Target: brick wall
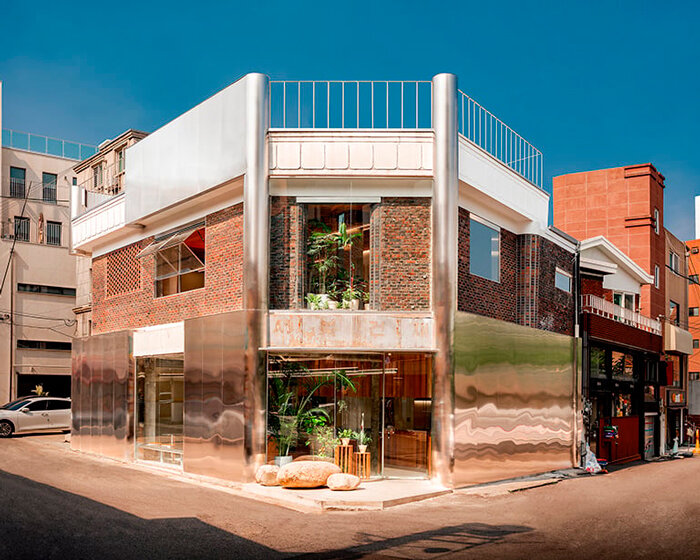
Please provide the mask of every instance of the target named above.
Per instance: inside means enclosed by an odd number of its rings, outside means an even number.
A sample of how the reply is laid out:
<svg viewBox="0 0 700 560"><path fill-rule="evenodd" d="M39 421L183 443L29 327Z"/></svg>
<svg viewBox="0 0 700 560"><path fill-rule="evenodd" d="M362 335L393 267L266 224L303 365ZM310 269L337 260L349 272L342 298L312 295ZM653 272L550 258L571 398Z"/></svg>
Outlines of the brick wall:
<svg viewBox="0 0 700 560"><path fill-rule="evenodd" d="M373 309L388 310L429 310L431 303L431 202L429 198L383 198L380 206L374 209L370 226L373 237L373 257L371 277L371 304Z"/></svg>
<svg viewBox="0 0 700 560"><path fill-rule="evenodd" d="M295 197L271 197L270 208L270 309L294 309L304 306L303 281L303 274L305 250L303 246L303 206L296 204Z"/></svg>
<svg viewBox="0 0 700 560"><path fill-rule="evenodd" d="M559 267L573 276L574 255L550 241L539 236L530 234L518 235L501 228L501 263L500 282L494 282L469 273L469 212L460 207L458 226L458 309L518 324L565 334L573 335L574 303L573 293L567 293L555 287L555 269Z"/></svg>
<svg viewBox="0 0 700 560"><path fill-rule="evenodd" d="M93 260L93 330L94 334L119 330L180 321L187 318L241 309L243 304L243 208L240 204L206 216L206 227L205 288L158 298L154 297L155 255L150 255L138 261L135 255L151 242L152 238L141 241ZM131 270L136 266L140 272L139 288L130 292L116 293L107 286L114 282L109 273L122 267Z"/></svg>
<svg viewBox="0 0 700 560"><path fill-rule="evenodd" d="M518 265L517 256L517 235L504 229L501 230L501 265L500 282L496 282L470 274L469 249L469 212L459 207L458 226L458 310L483 315L510 322L518 322L516 306L517 274Z"/></svg>

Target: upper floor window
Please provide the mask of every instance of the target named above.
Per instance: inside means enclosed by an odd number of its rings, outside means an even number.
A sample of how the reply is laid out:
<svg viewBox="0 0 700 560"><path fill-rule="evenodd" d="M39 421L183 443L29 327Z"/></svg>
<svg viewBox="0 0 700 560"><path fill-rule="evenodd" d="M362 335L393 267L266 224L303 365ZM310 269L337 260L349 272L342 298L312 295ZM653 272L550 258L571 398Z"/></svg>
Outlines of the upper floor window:
<svg viewBox="0 0 700 560"><path fill-rule="evenodd" d="M192 290L204 287L205 277L205 229L202 227L194 230L190 229L175 234L160 241L145 249L139 256L144 256L153 252L156 252L155 265L155 297L161 297Z"/></svg>
<svg viewBox="0 0 700 560"><path fill-rule="evenodd" d="M700 284L699 278L698 274L692 274L687 278L689 278L689 282L692 284Z"/></svg>
<svg viewBox="0 0 700 560"><path fill-rule="evenodd" d="M635 311L635 294L631 293L619 292L613 292L613 303L631 311Z"/></svg>
<svg viewBox="0 0 700 560"><path fill-rule="evenodd" d="M670 251L669 256L669 267L672 271L676 273L680 273L680 259L678 254L673 251Z"/></svg>
<svg viewBox="0 0 700 560"><path fill-rule="evenodd" d="M654 287L659 290L660 284L660 275L659 266L655 264L654 269Z"/></svg>
<svg viewBox="0 0 700 560"><path fill-rule="evenodd" d="M658 209L654 209L654 230L657 235L659 235L660 231L660 213Z"/></svg>
<svg viewBox="0 0 700 560"><path fill-rule="evenodd" d="M43 188L42 197L45 202L56 203L57 199L57 175L52 173L48 173L44 172L42 175L42 184Z"/></svg>
<svg viewBox="0 0 700 560"><path fill-rule="evenodd" d="M101 163L93 167L93 188L100 188L103 184L103 164Z"/></svg>
<svg viewBox="0 0 700 560"><path fill-rule="evenodd" d="M26 168L10 167L10 196L17 198L25 198L26 173Z"/></svg>
<svg viewBox="0 0 700 560"><path fill-rule="evenodd" d="M700 340L698 339L693 339L693 343L692 345L693 349L699 349L700 347Z"/></svg>
<svg viewBox="0 0 700 560"><path fill-rule="evenodd" d="M22 349L51 350L55 350L70 351L72 346L70 342L53 341L31 340L17 340L17 348Z"/></svg>
<svg viewBox="0 0 700 560"><path fill-rule="evenodd" d="M469 247L470 273L496 282L500 282L500 231L497 229L486 224L473 215L470 220L470 234Z"/></svg>
<svg viewBox="0 0 700 560"><path fill-rule="evenodd" d="M310 204L306 206L307 214L306 251L307 273L306 298L308 306L313 309L341 308L359 309L361 305L369 300L370 250L370 226L371 204L340 204Z"/></svg>
<svg viewBox="0 0 700 560"><path fill-rule="evenodd" d="M556 267L555 274L555 286L559 289L564 291L571 294L571 287L572 279L571 275Z"/></svg>
<svg viewBox="0 0 700 560"><path fill-rule="evenodd" d="M17 291L20 292L36 293L52 295L75 296L76 292L75 288L41 285L21 283L18 283L17 287Z"/></svg>
<svg viewBox="0 0 700 560"><path fill-rule="evenodd" d="M672 300L669 300L669 321L673 324L678 326L680 323L679 311L679 307L677 303Z"/></svg>
<svg viewBox="0 0 700 560"><path fill-rule="evenodd" d="M61 246L61 234L62 226L61 222L47 221L46 234L46 242L48 245Z"/></svg>
<svg viewBox="0 0 700 560"><path fill-rule="evenodd" d="M16 240L28 242L30 239L30 220L28 217L14 216L14 235Z"/></svg>
<svg viewBox="0 0 700 560"><path fill-rule="evenodd" d="M700 316L700 312L699 314L700 309L697 307L689 307L689 316L692 317L696 317Z"/></svg>
<svg viewBox="0 0 700 560"><path fill-rule="evenodd" d="M125 155L125 150L126 149L122 148L116 152L116 169L117 173L120 173L124 171Z"/></svg>

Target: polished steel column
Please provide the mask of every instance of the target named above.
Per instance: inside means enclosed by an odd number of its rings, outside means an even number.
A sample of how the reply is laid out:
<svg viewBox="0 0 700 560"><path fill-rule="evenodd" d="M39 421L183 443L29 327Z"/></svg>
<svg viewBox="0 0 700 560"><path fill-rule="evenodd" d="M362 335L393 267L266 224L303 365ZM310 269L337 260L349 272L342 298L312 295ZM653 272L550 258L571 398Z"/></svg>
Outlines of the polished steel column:
<svg viewBox="0 0 700 560"><path fill-rule="evenodd" d="M432 124L434 132L434 169L432 207L432 301L435 326L435 344L436 350L433 373L432 456L432 478L446 486L452 486L452 476L454 437L454 324L457 301L456 296L457 274L458 151L457 144L457 77L453 74L437 74L432 81Z"/></svg>
<svg viewBox="0 0 700 560"><path fill-rule="evenodd" d="M269 78L262 74L254 73L246 76L246 171L244 179L244 249L243 278L244 282L243 305L245 310L248 335L245 353L245 385L246 389L245 424L245 454L248 478L252 479L256 465L264 462L265 454L266 382L264 353L259 350L267 344L268 281L269 275L269 177L267 132L269 127Z"/></svg>

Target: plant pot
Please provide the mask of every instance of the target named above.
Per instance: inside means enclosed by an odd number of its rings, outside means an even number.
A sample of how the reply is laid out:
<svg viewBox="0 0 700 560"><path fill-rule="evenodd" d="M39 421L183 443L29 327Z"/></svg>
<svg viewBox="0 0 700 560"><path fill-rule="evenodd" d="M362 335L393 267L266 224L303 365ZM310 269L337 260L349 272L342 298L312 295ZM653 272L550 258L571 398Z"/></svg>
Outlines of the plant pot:
<svg viewBox="0 0 700 560"><path fill-rule="evenodd" d="M293 461L293 457L288 455L284 456L275 456L274 461L275 465L280 467Z"/></svg>
<svg viewBox="0 0 700 560"><path fill-rule="evenodd" d="M358 299L351 299L349 303L349 308L352 310L356 311L360 309L360 300Z"/></svg>
<svg viewBox="0 0 700 560"><path fill-rule="evenodd" d="M348 446L350 443L350 438L341 438L341 442L343 446Z"/></svg>
<svg viewBox="0 0 700 560"><path fill-rule="evenodd" d="M365 453L367 448L367 445L358 444L358 451L361 453Z"/></svg>
<svg viewBox="0 0 700 560"><path fill-rule="evenodd" d="M331 300L329 299L327 302L328 309L334 310L339 308L339 304L337 301Z"/></svg>

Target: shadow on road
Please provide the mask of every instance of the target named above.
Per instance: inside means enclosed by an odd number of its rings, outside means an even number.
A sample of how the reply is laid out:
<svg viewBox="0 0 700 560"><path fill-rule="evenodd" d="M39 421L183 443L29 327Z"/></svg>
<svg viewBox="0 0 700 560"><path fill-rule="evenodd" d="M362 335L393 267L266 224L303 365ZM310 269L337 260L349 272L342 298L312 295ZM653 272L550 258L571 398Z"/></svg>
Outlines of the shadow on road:
<svg viewBox="0 0 700 560"><path fill-rule="evenodd" d="M342 549L326 551L313 554L304 554L302 558L317 559L349 559L360 558L380 552L386 552L388 557L419 559L439 557L443 555L456 554L478 547L503 541L508 536L532 531L530 527L507 525L491 525L480 523L466 523L390 538L386 538L369 534L360 534L359 539L366 541L361 544Z"/></svg>
<svg viewBox="0 0 700 560"><path fill-rule="evenodd" d="M288 556L255 542L219 529L192 517L159 519L144 519L89 499L0 470L0 558L27 559L120 559L141 558L145 559L248 558L273 559Z"/></svg>

